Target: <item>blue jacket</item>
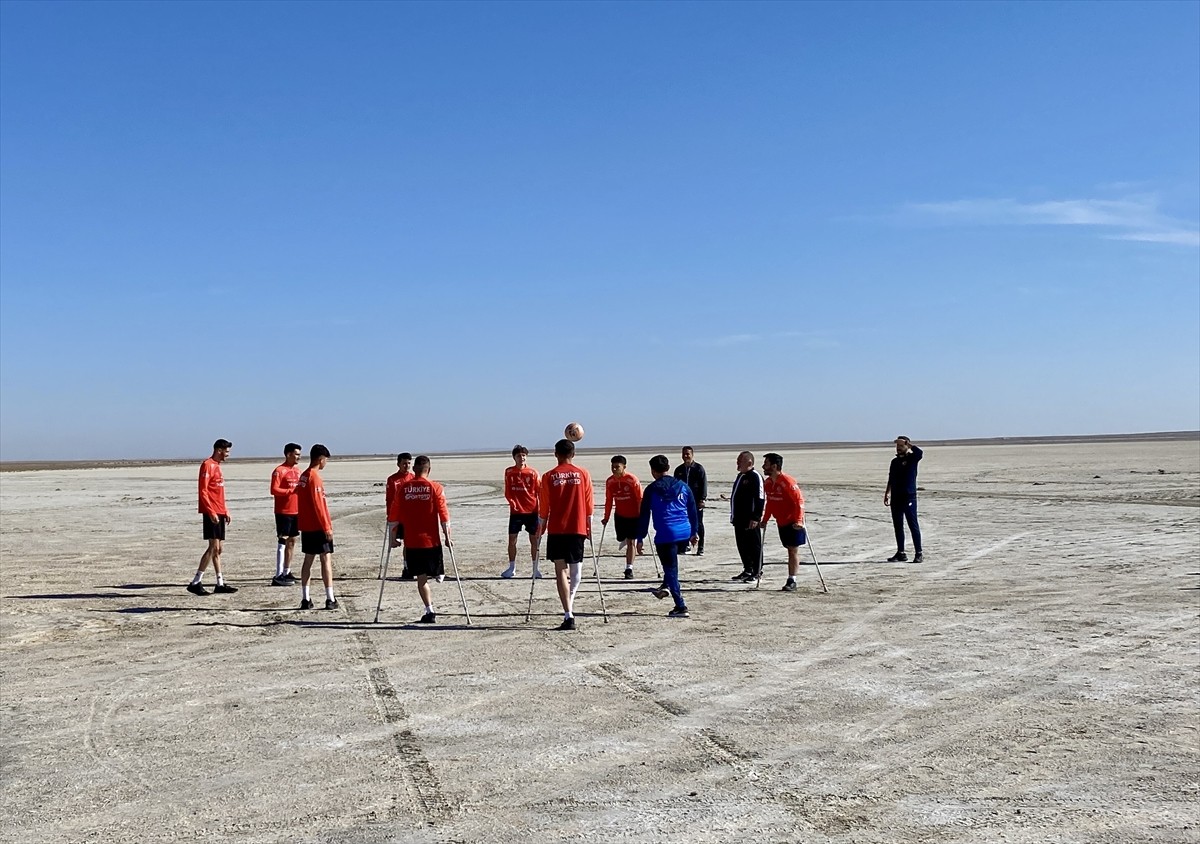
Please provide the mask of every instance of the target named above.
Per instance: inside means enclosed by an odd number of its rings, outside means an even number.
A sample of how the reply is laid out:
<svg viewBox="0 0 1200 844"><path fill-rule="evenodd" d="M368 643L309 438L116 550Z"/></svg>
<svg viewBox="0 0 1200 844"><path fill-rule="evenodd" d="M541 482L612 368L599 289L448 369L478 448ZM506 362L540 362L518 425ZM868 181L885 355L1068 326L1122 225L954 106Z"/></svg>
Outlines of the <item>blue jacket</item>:
<svg viewBox="0 0 1200 844"><path fill-rule="evenodd" d="M677 543L688 540L698 532L699 517L695 499L688 485L672 477L664 476L646 487L643 496L640 514L638 540L643 540L647 536L652 514L655 531L654 543L659 544Z"/></svg>

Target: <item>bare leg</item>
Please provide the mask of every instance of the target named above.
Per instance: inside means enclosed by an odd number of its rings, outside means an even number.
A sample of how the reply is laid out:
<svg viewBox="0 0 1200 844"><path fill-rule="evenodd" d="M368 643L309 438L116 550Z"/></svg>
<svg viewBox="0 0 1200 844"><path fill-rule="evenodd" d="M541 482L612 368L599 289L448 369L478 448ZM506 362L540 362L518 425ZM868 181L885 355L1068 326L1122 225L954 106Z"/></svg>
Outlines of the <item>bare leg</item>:
<svg viewBox="0 0 1200 844"><path fill-rule="evenodd" d="M787 549L788 555L788 573L789 579L794 579L798 572L799 566L799 547L791 547Z"/></svg>
<svg viewBox="0 0 1200 844"><path fill-rule="evenodd" d="M324 587L327 589L332 589L333 583L333 572L331 555L327 553L320 554L321 571L321 575Z"/></svg>
<svg viewBox="0 0 1200 844"><path fill-rule="evenodd" d="M515 560L517 555L517 540L518 534L509 534L508 539L508 546L507 551L509 560Z"/></svg>
<svg viewBox="0 0 1200 844"><path fill-rule="evenodd" d="M428 577L425 575L419 575L417 578L417 588L419 597L422 602L423 607L432 607L432 590L428 583Z"/></svg>
<svg viewBox="0 0 1200 844"><path fill-rule="evenodd" d="M571 615L571 588L569 580L569 572L568 567L565 561L554 560L556 584L557 591L565 614Z"/></svg>

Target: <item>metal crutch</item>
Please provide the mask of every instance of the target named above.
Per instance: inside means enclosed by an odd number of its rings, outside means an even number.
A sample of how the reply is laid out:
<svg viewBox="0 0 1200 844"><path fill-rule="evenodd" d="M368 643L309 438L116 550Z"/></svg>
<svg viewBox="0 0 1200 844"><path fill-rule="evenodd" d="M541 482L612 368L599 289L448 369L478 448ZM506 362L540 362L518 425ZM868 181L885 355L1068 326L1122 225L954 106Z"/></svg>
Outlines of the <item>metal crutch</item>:
<svg viewBox="0 0 1200 844"><path fill-rule="evenodd" d="M453 550L453 545L447 544L456 581L460 593L460 597L466 618L467 624L471 625L471 619L465 599L465 594L457 567Z"/></svg>
<svg viewBox="0 0 1200 844"><path fill-rule="evenodd" d="M594 565L594 572L598 587L604 623L608 624L608 618L602 585L599 571L598 558L589 535L588 539L589 547L591 548Z"/></svg>
<svg viewBox="0 0 1200 844"><path fill-rule="evenodd" d="M822 576L812 543L811 538L811 534L807 529L806 522L802 521L802 526L805 530L806 544L808 545L821 585L823 593L829 593Z"/></svg>

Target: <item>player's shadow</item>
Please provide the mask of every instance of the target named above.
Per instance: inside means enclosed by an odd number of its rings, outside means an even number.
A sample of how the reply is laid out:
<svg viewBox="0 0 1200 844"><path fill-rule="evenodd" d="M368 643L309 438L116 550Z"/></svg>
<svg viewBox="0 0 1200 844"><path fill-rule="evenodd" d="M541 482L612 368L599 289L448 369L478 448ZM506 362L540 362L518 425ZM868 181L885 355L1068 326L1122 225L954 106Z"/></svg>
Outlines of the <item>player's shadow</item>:
<svg viewBox="0 0 1200 844"><path fill-rule="evenodd" d="M134 597L126 594L107 592L91 592L89 593L61 593L3 596L6 598L32 600L82 600L105 599L128 599Z"/></svg>

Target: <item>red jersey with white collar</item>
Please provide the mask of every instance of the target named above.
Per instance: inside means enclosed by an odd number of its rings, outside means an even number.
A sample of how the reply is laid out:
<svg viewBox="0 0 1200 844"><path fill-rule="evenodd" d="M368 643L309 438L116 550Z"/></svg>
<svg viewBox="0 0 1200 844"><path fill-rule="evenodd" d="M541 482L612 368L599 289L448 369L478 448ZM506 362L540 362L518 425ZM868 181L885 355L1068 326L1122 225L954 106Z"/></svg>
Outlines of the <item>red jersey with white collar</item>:
<svg viewBox="0 0 1200 844"><path fill-rule="evenodd" d="M604 520L608 519L614 506L617 515L623 518L639 518L642 496L642 488L638 478L627 472L620 477L610 476L606 482L606 488L604 514Z"/></svg>
<svg viewBox="0 0 1200 844"><path fill-rule="evenodd" d="M332 523L328 508L323 480L317 468L311 467L301 474L297 489L298 497L298 527L301 532L332 532Z"/></svg>
<svg viewBox="0 0 1200 844"><path fill-rule="evenodd" d="M789 526L803 522L804 515L803 508L804 500L800 487L795 479L781 472L775 479L765 478L764 483L766 502L761 524L765 525L773 515L778 525Z"/></svg>
<svg viewBox="0 0 1200 844"><path fill-rule="evenodd" d="M399 509L399 521L403 526L405 546L409 549L438 547L441 543L440 528L442 523L449 522L448 508L442 486L426 477L414 477L401 484L398 491Z"/></svg>
<svg viewBox="0 0 1200 844"><path fill-rule="evenodd" d="M526 514L538 512L538 487L539 477L537 472L529 466L520 467L512 466L505 469L505 497L510 507L510 514Z"/></svg>
<svg viewBox="0 0 1200 844"><path fill-rule="evenodd" d="M274 513L281 515L297 515L299 505L296 490L299 483L301 473L297 466L281 464L272 473L270 485L270 490L274 500Z"/></svg>
<svg viewBox="0 0 1200 844"><path fill-rule="evenodd" d="M202 462L199 472L198 487L199 495L198 512L203 514L221 516L228 516L226 504L223 477L219 462L210 457Z"/></svg>
<svg viewBox="0 0 1200 844"><path fill-rule="evenodd" d="M546 524L546 533L558 535L588 535L588 522L594 511L594 492L590 475L585 468L566 462L544 473L541 478L541 492L539 502L539 516Z"/></svg>

